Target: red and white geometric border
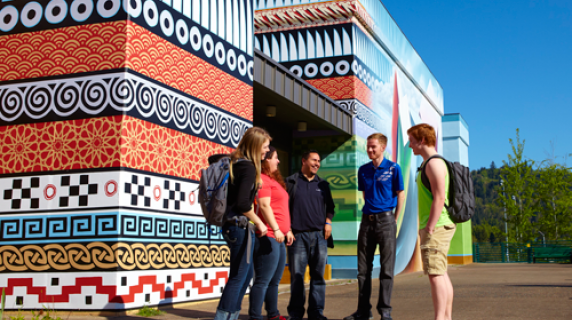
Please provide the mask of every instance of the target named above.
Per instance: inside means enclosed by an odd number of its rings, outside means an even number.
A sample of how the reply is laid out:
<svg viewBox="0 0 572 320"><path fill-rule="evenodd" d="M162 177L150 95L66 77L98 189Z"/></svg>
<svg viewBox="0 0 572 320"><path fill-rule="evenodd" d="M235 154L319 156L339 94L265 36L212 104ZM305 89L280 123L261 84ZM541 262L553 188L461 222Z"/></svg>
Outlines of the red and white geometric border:
<svg viewBox="0 0 572 320"><path fill-rule="evenodd" d="M60 310L121 310L139 308L145 305L156 305L177 303L215 298L219 298L228 278L228 268L213 268L209 269L194 270L190 269L179 270L113 272L63 273L36 274L32 273L14 274L0 274L0 290L5 287L6 297L6 309L40 309L44 306Z"/></svg>

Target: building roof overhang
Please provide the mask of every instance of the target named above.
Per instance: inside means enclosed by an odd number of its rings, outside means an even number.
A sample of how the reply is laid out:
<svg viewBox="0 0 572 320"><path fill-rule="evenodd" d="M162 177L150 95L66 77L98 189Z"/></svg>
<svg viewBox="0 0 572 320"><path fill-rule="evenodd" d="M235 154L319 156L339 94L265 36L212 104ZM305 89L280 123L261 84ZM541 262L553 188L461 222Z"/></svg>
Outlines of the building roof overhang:
<svg viewBox="0 0 572 320"><path fill-rule="evenodd" d="M264 116L264 110L269 104L277 107L277 118L282 123L296 129L298 121L306 121L309 130L317 130L330 129L345 134L351 135L353 131L353 125L352 114L323 93L302 79L295 75L283 66L255 48L254 55L254 112L255 122L257 116Z"/></svg>

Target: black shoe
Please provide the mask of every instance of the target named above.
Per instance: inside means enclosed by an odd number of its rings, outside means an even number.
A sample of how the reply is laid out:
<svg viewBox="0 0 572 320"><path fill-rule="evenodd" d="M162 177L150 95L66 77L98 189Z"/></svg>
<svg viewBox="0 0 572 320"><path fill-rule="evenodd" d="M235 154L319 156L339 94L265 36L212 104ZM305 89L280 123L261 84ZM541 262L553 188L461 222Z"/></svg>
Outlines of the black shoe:
<svg viewBox="0 0 572 320"><path fill-rule="evenodd" d="M363 315L356 311L351 315L344 318L342 319L345 320L369 320L373 319L373 316L371 311L369 311L369 317Z"/></svg>
<svg viewBox="0 0 572 320"><path fill-rule="evenodd" d="M328 320L325 316L321 315L319 315L315 317L308 317L308 320Z"/></svg>

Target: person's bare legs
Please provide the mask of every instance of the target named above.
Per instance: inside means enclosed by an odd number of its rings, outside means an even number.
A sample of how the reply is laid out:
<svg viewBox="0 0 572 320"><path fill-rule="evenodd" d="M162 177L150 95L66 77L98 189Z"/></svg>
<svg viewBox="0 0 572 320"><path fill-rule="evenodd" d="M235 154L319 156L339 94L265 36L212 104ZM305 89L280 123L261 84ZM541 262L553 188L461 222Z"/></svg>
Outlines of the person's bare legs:
<svg viewBox="0 0 572 320"><path fill-rule="evenodd" d="M443 275L429 275L429 279L431 287L431 292L433 304L434 306L435 320L451 320L452 311L453 295L453 288L450 279L446 273Z"/></svg>
<svg viewBox="0 0 572 320"><path fill-rule="evenodd" d="M448 273L445 273L444 275L446 287L447 287L447 298L445 314L445 318L446 320L450 320L452 319L453 299L454 295L454 291L452 283L448 275Z"/></svg>

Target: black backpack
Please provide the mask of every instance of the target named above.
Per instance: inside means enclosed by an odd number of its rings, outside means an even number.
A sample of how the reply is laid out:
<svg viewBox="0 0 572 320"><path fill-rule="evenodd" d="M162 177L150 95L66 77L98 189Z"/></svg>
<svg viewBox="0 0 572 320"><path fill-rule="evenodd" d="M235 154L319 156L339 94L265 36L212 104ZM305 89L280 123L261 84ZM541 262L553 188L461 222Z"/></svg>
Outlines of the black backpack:
<svg viewBox="0 0 572 320"><path fill-rule="evenodd" d="M470 174L469 168L462 165L458 162L451 162L445 159L440 155L435 155L426 160L420 169L421 171L421 180L424 186L431 192L431 186L428 178L425 172L425 168L428 162L434 158L440 158L446 163L449 174L449 204L446 208L452 221L456 223L462 223L470 220L475 211L475 196L473 184Z"/></svg>

